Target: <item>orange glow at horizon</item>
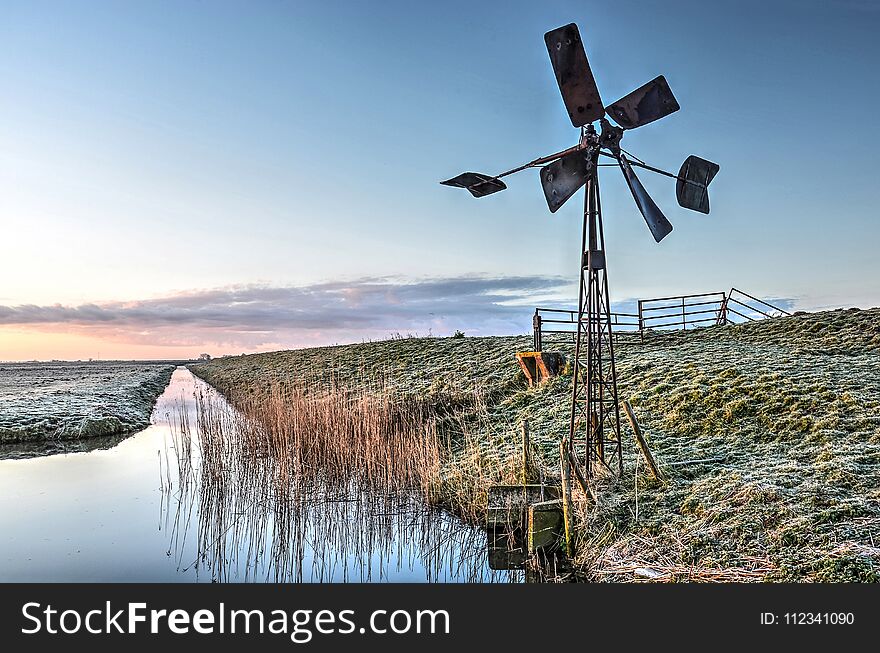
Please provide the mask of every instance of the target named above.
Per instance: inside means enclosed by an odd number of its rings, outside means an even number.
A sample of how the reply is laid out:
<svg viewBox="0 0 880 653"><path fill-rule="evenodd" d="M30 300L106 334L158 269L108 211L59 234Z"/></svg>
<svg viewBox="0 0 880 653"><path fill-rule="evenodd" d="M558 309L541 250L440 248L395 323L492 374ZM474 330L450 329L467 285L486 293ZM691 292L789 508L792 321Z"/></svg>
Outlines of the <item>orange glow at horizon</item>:
<svg viewBox="0 0 880 653"><path fill-rule="evenodd" d="M51 332L9 327L0 327L0 361L60 360L115 359L194 359L202 352L192 346L149 345L111 341L107 339L80 334Z"/></svg>

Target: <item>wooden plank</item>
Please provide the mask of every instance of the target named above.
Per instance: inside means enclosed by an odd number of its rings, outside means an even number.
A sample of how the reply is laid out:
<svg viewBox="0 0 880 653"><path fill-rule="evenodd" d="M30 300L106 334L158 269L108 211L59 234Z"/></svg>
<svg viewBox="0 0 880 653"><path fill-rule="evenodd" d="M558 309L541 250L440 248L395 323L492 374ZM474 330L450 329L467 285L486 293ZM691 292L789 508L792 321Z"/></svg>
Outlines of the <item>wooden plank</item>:
<svg viewBox="0 0 880 653"><path fill-rule="evenodd" d="M488 524L497 526L508 525L512 528L521 528L525 526L528 515L528 505L560 497L559 487L534 484L527 485L496 485L489 487L486 518Z"/></svg>

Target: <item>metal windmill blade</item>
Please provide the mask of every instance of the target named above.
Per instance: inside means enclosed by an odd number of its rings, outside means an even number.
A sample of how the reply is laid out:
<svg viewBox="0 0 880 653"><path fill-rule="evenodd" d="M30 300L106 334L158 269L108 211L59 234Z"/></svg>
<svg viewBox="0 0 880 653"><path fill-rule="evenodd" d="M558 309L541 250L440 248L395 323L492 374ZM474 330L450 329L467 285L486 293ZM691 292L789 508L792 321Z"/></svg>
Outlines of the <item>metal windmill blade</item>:
<svg viewBox="0 0 880 653"><path fill-rule="evenodd" d="M604 109L599 92L588 62L583 44L576 24L572 23L545 33L544 38L560 91L573 126L580 127L593 122L604 116Z"/></svg>
<svg viewBox="0 0 880 653"><path fill-rule="evenodd" d="M585 184L593 169L593 163L585 151L577 151L558 159L540 170L540 178L549 210L554 213Z"/></svg>
<svg viewBox="0 0 880 653"><path fill-rule="evenodd" d="M676 185L676 194L680 206L706 214L710 211L709 205L708 186L720 169L718 165L696 156L692 155L685 160L680 169Z"/></svg>
<svg viewBox="0 0 880 653"><path fill-rule="evenodd" d="M664 76L660 75L607 107L606 112L619 125L625 129L631 129L645 125L664 117L679 110L680 106L674 96Z"/></svg>
<svg viewBox="0 0 880 653"><path fill-rule="evenodd" d="M455 187L465 188L475 197L481 197L498 192L507 188L505 184L500 179L479 173L469 172L465 172L451 179L440 182L443 185Z"/></svg>
<svg viewBox="0 0 880 653"><path fill-rule="evenodd" d="M634 172L630 163L622 153L618 159L620 166L633 197L649 228L656 242L659 242L673 230L673 226L665 216L647 192Z"/></svg>

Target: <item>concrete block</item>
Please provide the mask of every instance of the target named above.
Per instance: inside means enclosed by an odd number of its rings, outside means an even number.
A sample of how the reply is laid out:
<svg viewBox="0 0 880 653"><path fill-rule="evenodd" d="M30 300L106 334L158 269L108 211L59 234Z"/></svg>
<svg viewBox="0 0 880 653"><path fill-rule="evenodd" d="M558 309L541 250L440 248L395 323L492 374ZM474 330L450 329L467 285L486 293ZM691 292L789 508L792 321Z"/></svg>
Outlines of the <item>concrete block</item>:
<svg viewBox="0 0 880 653"><path fill-rule="evenodd" d="M561 495L560 487L535 484L530 485L499 485L491 486L488 491L487 520L487 525L507 525L513 528L525 528L528 517L528 505L557 498Z"/></svg>
<svg viewBox="0 0 880 653"><path fill-rule="evenodd" d="M560 499L531 504L528 511L528 549L530 553L557 549L560 542L564 537L564 522L563 503Z"/></svg>

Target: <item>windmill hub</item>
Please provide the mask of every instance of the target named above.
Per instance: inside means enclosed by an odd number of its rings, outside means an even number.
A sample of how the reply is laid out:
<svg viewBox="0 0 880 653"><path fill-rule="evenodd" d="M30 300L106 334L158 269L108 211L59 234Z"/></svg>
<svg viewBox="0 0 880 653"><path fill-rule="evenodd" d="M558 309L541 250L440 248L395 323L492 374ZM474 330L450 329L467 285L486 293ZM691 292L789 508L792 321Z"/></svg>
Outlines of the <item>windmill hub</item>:
<svg viewBox="0 0 880 653"><path fill-rule="evenodd" d="M613 126L607 119L603 118L600 120L601 132L599 139L599 146L607 148L610 152L616 156L620 156L620 142L623 136L624 132L623 128Z"/></svg>
<svg viewBox="0 0 880 653"><path fill-rule="evenodd" d="M719 170L719 165L696 156L688 156L677 175L649 165L625 151L620 144L626 130L641 127L678 111L680 107L663 75L658 76L610 105L603 105L577 26L573 23L545 33L544 39L561 95L572 125L581 130L579 144L560 152L544 156L494 176L471 172L443 181L444 185L465 188L475 197L483 197L507 189L502 178L530 168L537 168L549 210L554 214L581 188L585 186L578 308L578 326L575 344L569 433L563 439L563 447L575 465L583 464L589 476L600 466L622 472L620 419L599 186L598 172L600 156L613 159L622 172L635 203L655 241L659 242L673 230L672 225L647 192L634 171L636 167L676 179L676 196L681 207L709 214L708 186Z"/></svg>

